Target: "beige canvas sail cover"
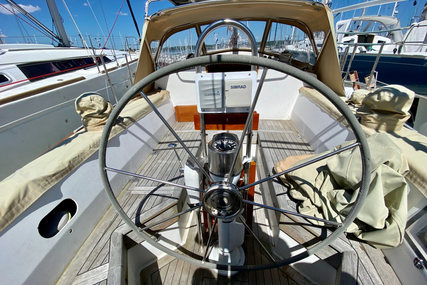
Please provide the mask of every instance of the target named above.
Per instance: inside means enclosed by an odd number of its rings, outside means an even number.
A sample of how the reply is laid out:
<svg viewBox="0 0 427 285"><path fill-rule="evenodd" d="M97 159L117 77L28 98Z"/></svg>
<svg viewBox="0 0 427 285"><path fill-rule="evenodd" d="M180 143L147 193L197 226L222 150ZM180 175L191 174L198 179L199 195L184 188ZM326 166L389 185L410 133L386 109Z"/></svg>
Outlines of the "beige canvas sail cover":
<svg viewBox="0 0 427 285"><path fill-rule="evenodd" d="M408 173L409 169L406 158L400 148L395 145L386 134L377 133L368 138L371 155L371 162L372 166L371 179L368 195L356 219L346 231L379 248L397 247L403 240L407 217L407 198L408 186L404 176ZM358 184L361 180L361 156L358 148L353 148L329 159L318 162L289 173L285 177L281 176L283 181L291 185L290 195L300 203L298 209L300 213L341 223L347 215L353 204L360 189ZM291 167L296 160L298 165L315 157L290 157L276 164L274 168L276 172L280 172Z"/></svg>
<svg viewBox="0 0 427 285"><path fill-rule="evenodd" d="M97 131L87 132L83 131L79 131L60 144L23 167L2 181L0 183L0 226L0 233L22 213L46 192L60 181L98 150L102 132L102 127ZM123 121L113 127L110 135L110 139L122 132L153 110L142 97L132 100L121 113ZM169 91L154 91L149 98L154 105L158 106L167 99L169 95Z"/></svg>
<svg viewBox="0 0 427 285"><path fill-rule="evenodd" d="M378 89L366 95L362 102L362 106L358 109L357 114L361 115L361 124L367 127L378 131L391 132L398 132L402 130L404 124L410 117L409 111L414 99L415 93L404 86L398 85L389 85Z"/></svg>
<svg viewBox="0 0 427 285"><path fill-rule="evenodd" d="M86 92L79 96L75 101L75 109L77 113L81 115L82 119L82 123L86 131L97 131L102 130L107 121L110 114L113 108L111 103L104 99L99 93L91 92Z"/></svg>

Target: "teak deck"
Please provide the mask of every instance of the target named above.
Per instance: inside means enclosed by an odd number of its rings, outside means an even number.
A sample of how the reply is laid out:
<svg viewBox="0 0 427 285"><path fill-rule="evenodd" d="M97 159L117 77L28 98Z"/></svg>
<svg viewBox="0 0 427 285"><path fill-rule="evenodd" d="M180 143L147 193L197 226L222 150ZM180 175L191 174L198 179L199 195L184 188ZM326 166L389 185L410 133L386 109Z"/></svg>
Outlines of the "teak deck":
<svg viewBox="0 0 427 285"><path fill-rule="evenodd" d="M316 256L325 261L337 270L344 266L342 253L346 253L347 257L354 256L353 263L357 265L353 269L353 282L346 283L342 280L343 284L401 284L397 276L387 261L381 250L377 249L366 243L357 241L350 235L343 235L326 248L317 252ZM290 121L260 121L259 142L259 150L263 166L259 171L265 171L264 175L272 174L275 163L289 156L314 153L309 145L301 136ZM291 215L282 214L280 217L280 229L299 243L307 246L311 246L319 242L321 236L328 235L331 231L312 226L306 219ZM281 208L297 212L297 204L287 196L287 188L278 180L268 182L264 183L262 187L269 191L276 194L278 205ZM347 253L355 253L350 255Z"/></svg>
<svg viewBox="0 0 427 285"><path fill-rule="evenodd" d="M57 284L125 284L123 271L126 266L126 256L119 256L112 248L119 247L129 249L143 240L126 226L114 209L110 208L59 280ZM201 268L167 256L150 265L141 272L141 284L296 284L312 284L308 280L290 266L270 270L245 272L241 272L228 279L209 269ZM345 266L355 267L350 263L356 260L357 268L356 272L358 284L401 284L391 268L386 262L381 251L364 244L342 237L342 239L316 254L319 258L324 259L339 271L355 271ZM258 140L259 154L259 174L270 174L274 163L289 156L308 153L312 153L312 149L303 139L290 121L260 121L259 131L255 133L254 140ZM172 204L177 200L181 192L154 182L136 179L132 181L118 198L124 210L132 218L140 216ZM169 132L142 164L138 172L144 175L183 184L183 175L179 173L180 164L173 150L167 146L176 140ZM302 244L309 245L318 241L318 236L322 234L318 228L310 227L308 223L293 216L280 215L280 229ZM200 144L200 133L194 130L194 123L178 123L173 127L191 151L195 154ZM257 264L269 262L266 255L255 240L248 234L243 246L248 264ZM265 246L269 248L268 226L264 209L255 206L252 229ZM261 184L278 194L279 206L294 210L296 205L285 196L286 188L280 183L270 182ZM177 145L176 149L182 161L186 161L187 155L182 147ZM197 252L200 245L188 243L183 247L192 252ZM255 188L255 202L262 203L260 188ZM147 196L153 189L160 189L156 194ZM289 225L289 222L306 224L304 225ZM342 251L351 258L342 258ZM348 254L349 250L357 254ZM193 237L186 240L195 240ZM190 235L195 235L194 230ZM120 281L120 271L122 276Z"/></svg>

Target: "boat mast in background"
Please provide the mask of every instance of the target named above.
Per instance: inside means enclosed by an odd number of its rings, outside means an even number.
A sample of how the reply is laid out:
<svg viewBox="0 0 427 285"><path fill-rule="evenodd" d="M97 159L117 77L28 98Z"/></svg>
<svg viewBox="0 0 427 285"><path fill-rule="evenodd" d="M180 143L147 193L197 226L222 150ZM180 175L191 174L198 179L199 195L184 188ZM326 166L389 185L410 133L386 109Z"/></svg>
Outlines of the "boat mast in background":
<svg viewBox="0 0 427 285"><path fill-rule="evenodd" d="M133 10L132 8L129 0L125 0L127 1L127 4L131 13L132 18L136 29L138 34L139 39L140 41L141 37L138 26L137 22L134 15Z"/></svg>
<svg viewBox="0 0 427 285"><path fill-rule="evenodd" d="M56 28L59 34L59 36L54 33L49 29L32 16L26 11L12 0L6 0L9 4L27 17L40 27L47 32L53 37L59 41L59 45L69 47L70 43L68 37L62 24L61 18L58 11L56 4L53 0L46 0L53 20Z"/></svg>
<svg viewBox="0 0 427 285"><path fill-rule="evenodd" d="M61 17L57 8L56 4L54 0L46 0L51 16L57 31L58 31L61 42L66 46L69 47L70 45L67 34L61 20Z"/></svg>
<svg viewBox="0 0 427 285"><path fill-rule="evenodd" d="M426 20L427 20L427 3L425 3L424 7L419 20L420 22Z"/></svg>

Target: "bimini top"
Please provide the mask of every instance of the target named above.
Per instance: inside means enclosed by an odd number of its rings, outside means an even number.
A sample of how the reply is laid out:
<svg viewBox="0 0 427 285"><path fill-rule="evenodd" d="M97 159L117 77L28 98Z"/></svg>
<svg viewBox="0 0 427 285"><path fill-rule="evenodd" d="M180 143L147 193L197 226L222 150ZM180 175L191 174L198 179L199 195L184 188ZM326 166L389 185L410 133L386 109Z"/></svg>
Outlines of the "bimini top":
<svg viewBox="0 0 427 285"><path fill-rule="evenodd" d="M250 21L265 21L268 28L272 22L295 26L306 34L312 43L318 42L314 37L314 33L322 32L324 36L321 50L315 50L316 61L311 71L317 74L318 79L322 81L338 94L343 96L344 92L338 57L335 34L333 27L333 18L331 10L319 2L306 1L250 0L243 1L204 1L175 7L160 11L146 18L143 30L143 39L136 77L137 82L156 69L150 48L152 41L158 41L160 46L174 33L194 27L199 36L203 26L222 19L231 19L243 22ZM263 53L268 36L268 32L266 27L261 43L258 47L259 53Z"/></svg>

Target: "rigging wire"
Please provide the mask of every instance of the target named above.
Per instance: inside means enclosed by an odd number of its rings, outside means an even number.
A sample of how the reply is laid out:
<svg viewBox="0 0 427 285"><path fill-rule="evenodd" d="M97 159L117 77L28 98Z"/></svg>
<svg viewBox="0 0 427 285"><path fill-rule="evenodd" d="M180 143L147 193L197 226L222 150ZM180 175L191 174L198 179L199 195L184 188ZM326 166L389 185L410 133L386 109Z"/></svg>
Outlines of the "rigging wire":
<svg viewBox="0 0 427 285"><path fill-rule="evenodd" d="M116 23L119 15L120 15L121 10L124 4L125 0L123 0L123 1L119 10L117 14L116 18L108 35L107 39L104 44L103 48L102 48L101 53L102 55L102 52L105 48L107 44L108 40L110 37ZM104 20L105 18L105 13L104 15ZM101 5L102 7L102 4ZM108 28L108 25L107 26Z"/></svg>
<svg viewBox="0 0 427 285"><path fill-rule="evenodd" d="M29 25L42 34L47 37L51 39L57 41L55 42L59 43L58 39L55 38L47 34L46 32L39 29L24 19L18 15L13 11L12 11L6 7L6 6L1 3L0 2L0 6L1 6L12 14L20 19Z"/></svg>
<svg viewBox="0 0 427 285"><path fill-rule="evenodd" d="M21 35L24 42L25 44L25 38L23 34L23 32L21 28L20 22L18 18L15 18L17 25ZM12 6L12 9L15 13L15 10Z"/></svg>
<svg viewBox="0 0 427 285"><path fill-rule="evenodd" d="M18 18L15 18L19 29L22 37L25 44L25 42L30 43L29 41L31 38L27 30L26 30L24 25L20 22ZM12 10L17 13L19 13L18 9L17 11L13 6L11 6ZM25 31L26 37L24 34ZM28 16L27 19L29 19ZM28 40L26 38L27 36ZM26 16L25 14L24 16ZM31 41L32 43L32 40Z"/></svg>
<svg viewBox="0 0 427 285"><path fill-rule="evenodd" d="M98 25L98 26L100 29L104 39L105 40L106 38L102 28L101 29L100 23L99 23L95 14L90 4L89 0L87 0L87 3L90 9L91 10L94 17Z"/></svg>
<svg viewBox="0 0 427 285"><path fill-rule="evenodd" d="M133 21L139 37L140 40L141 38L141 37L137 23L136 19L134 15L133 10L132 8L129 0L126 0L131 14Z"/></svg>
<svg viewBox="0 0 427 285"><path fill-rule="evenodd" d="M107 22L105 14L102 3L102 0L98 1L100 2L100 4L104 20L107 30L108 31L109 31L109 27ZM112 48L114 49L114 45L111 43ZM106 44L105 42L104 46L105 48Z"/></svg>
<svg viewBox="0 0 427 285"><path fill-rule="evenodd" d="M54 31L54 23L53 19L51 20L52 26L51 30ZM52 40L52 44L53 46L53 42Z"/></svg>
<svg viewBox="0 0 427 285"><path fill-rule="evenodd" d="M82 35L72 15L65 1L66 0L62 0L63 3L68 12L71 19L75 27L82 42L83 46L87 51L90 56L91 53L89 52L89 48L86 42L86 41Z"/></svg>
<svg viewBox="0 0 427 285"><path fill-rule="evenodd" d="M118 13L117 14L116 18L113 24L113 26L103 47L101 51L102 52L105 48L108 42L108 40L116 22L118 17L119 16L124 3L124 0L123 1L120 8ZM104 9L103 8L102 1L100 0L100 3L104 19L107 28L107 32L109 29L105 15ZM116 50L115 44L114 37L112 37L111 46L112 44L112 51L115 58L116 58L115 50Z"/></svg>

